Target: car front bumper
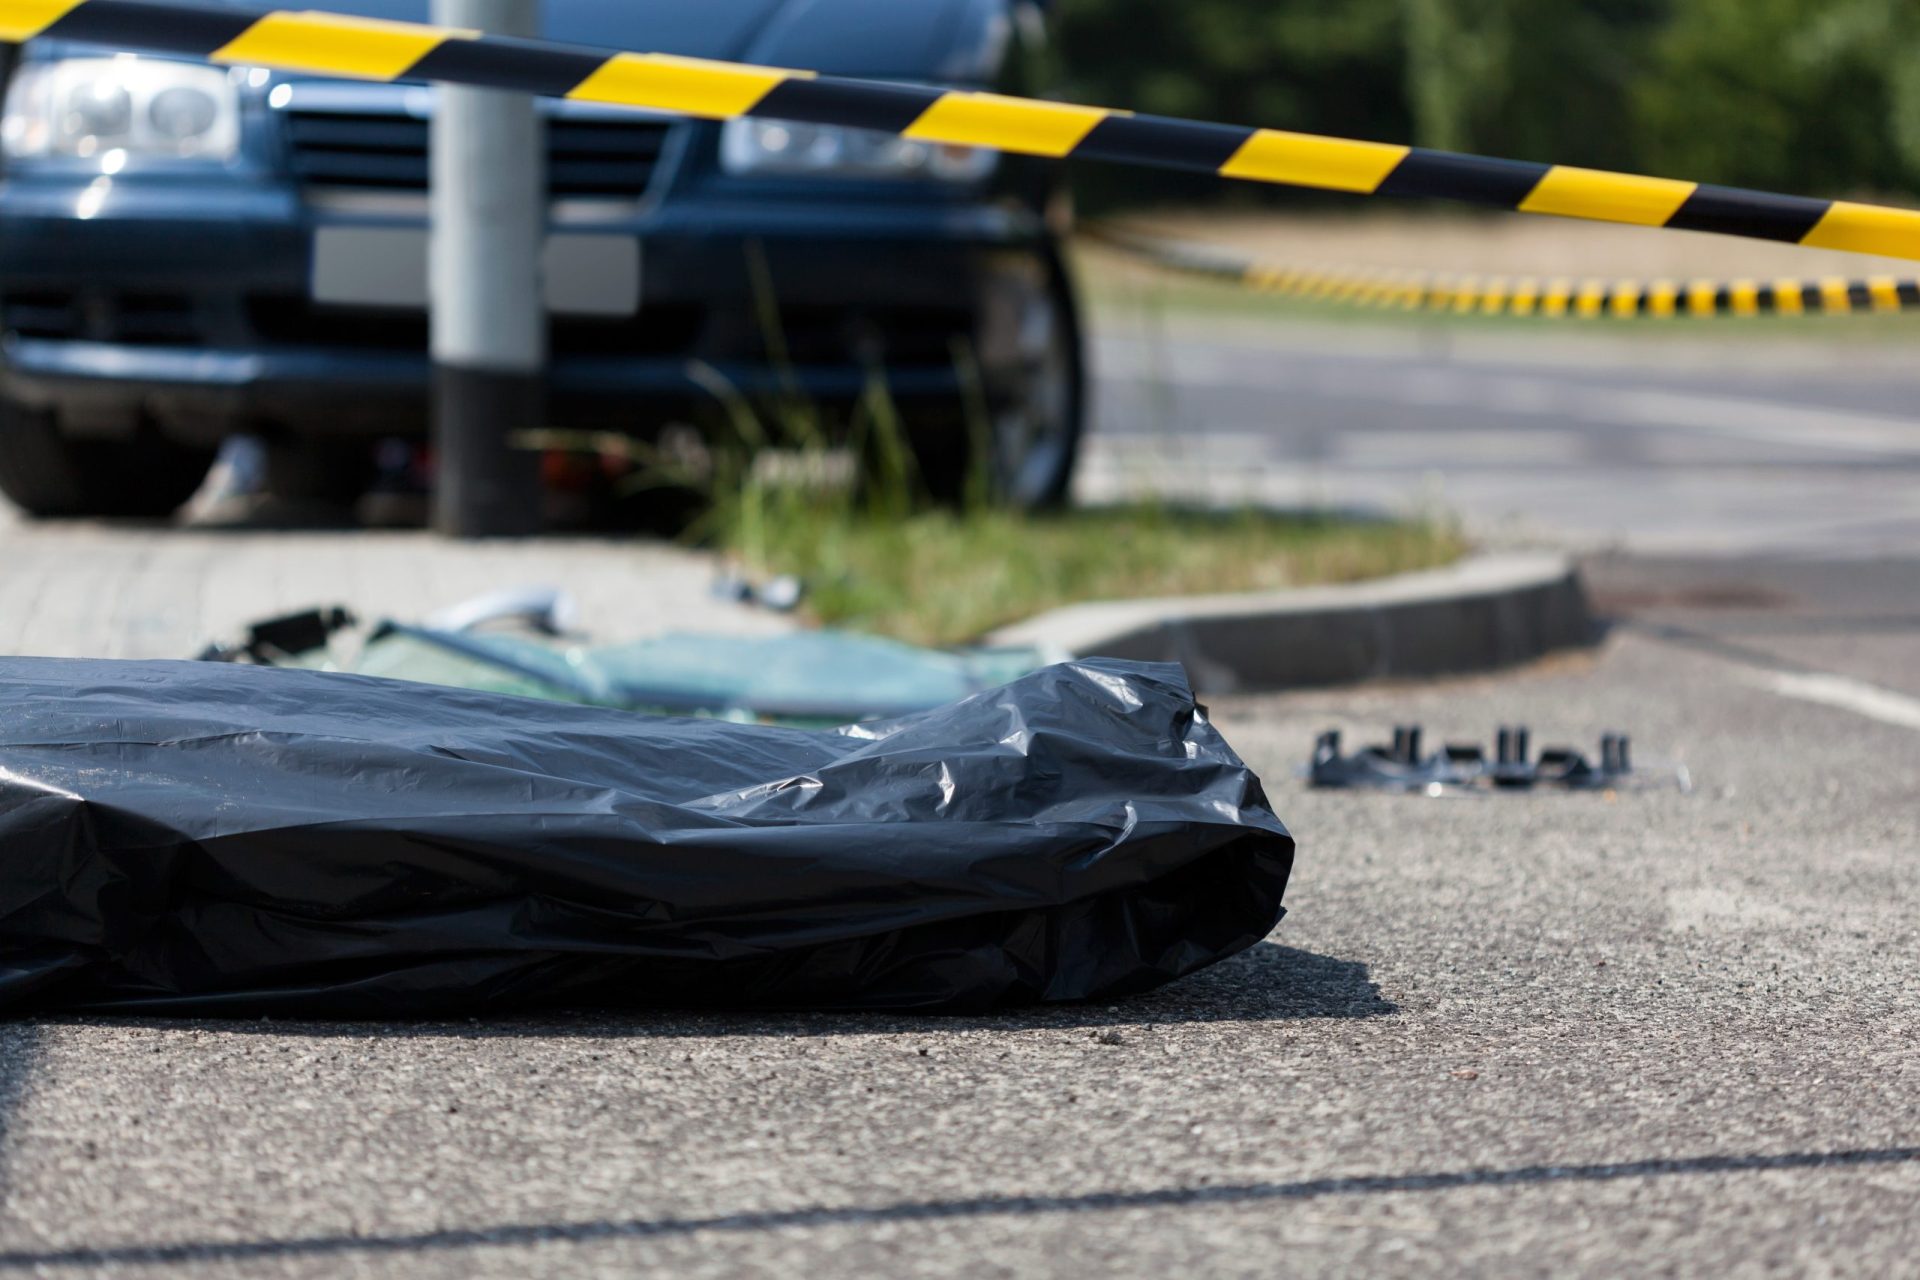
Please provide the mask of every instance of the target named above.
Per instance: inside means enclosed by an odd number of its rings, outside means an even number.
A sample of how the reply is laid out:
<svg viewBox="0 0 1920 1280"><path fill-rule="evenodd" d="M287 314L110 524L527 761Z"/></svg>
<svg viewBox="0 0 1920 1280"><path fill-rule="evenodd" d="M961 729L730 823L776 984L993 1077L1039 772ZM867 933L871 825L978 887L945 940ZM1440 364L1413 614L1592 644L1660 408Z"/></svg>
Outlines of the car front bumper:
<svg viewBox="0 0 1920 1280"><path fill-rule="evenodd" d="M425 311L316 304L311 287L314 234L322 226L424 226L424 210L319 210L272 181L107 183L16 177L0 182L0 386L16 402L57 411L69 433L113 435L147 422L179 440L210 441L240 430L263 429L305 434L424 434L430 372ZM825 403L854 401L879 373L900 401L958 395L954 338L970 341L991 395L1008 394L1018 375L1020 309L1051 282L1053 244L1037 214L1016 202L913 199L896 203L673 198L586 222L558 206L552 231L636 237L641 248L640 307L630 318L553 317L548 382L555 421L647 433L710 397L711 370L746 393L794 389Z"/></svg>

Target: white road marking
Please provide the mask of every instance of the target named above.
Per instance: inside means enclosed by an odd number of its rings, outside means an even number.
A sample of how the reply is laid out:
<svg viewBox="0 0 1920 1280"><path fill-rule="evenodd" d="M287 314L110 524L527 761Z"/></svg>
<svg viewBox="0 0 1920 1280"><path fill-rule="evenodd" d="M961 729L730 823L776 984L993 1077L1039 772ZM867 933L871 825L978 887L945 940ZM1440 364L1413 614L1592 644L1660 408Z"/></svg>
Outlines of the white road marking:
<svg viewBox="0 0 1920 1280"><path fill-rule="evenodd" d="M1779 695L1846 710L1895 726L1920 731L1920 700L1848 677L1822 673L1798 674L1773 672L1759 678L1762 686Z"/></svg>
<svg viewBox="0 0 1920 1280"><path fill-rule="evenodd" d="M1884 454L1920 452L1920 423L1908 418L1769 402L1750 398L1658 391L1602 392L1592 398L1590 411L1581 415L1590 419L1653 426L1671 426L1765 442Z"/></svg>

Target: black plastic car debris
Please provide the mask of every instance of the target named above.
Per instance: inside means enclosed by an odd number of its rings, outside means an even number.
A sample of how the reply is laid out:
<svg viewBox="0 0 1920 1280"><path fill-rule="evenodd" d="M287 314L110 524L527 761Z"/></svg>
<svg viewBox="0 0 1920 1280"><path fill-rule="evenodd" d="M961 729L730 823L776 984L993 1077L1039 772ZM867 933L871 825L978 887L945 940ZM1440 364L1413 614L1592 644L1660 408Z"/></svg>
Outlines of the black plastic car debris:
<svg viewBox="0 0 1920 1280"><path fill-rule="evenodd" d="M323 648L335 633L356 625L356 620L350 611L341 607L311 609L258 621L249 626L245 638L236 644L211 644L197 656L202 661L236 662L244 660L262 664L270 664Z"/></svg>
<svg viewBox="0 0 1920 1280"><path fill-rule="evenodd" d="M1278 921L1294 845L1255 778L1205 719L1177 666L1094 661L1057 665L930 712L831 732L664 717L349 675L210 663L0 659L0 1009L369 1016L587 1005L949 1009L1110 996L1152 988L1252 945Z"/></svg>
<svg viewBox="0 0 1920 1280"><path fill-rule="evenodd" d="M1492 757L1478 744L1448 743L1430 753L1423 750L1423 730L1419 725L1396 726L1391 746L1367 746L1349 755L1342 755L1341 734L1336 729L1323 732L1316 741L1306 776L1313 786L1325 788L1363 788L1423 792L1437 792L1480 787L1521 790L1544 786L1578 790L1616 789L1634 776L1629 737L1611 732L1602 737L1598 762L1570 747L1546 748L1535 759L1531 752L1531 732L1525 725L1498 728Z"/></svg>

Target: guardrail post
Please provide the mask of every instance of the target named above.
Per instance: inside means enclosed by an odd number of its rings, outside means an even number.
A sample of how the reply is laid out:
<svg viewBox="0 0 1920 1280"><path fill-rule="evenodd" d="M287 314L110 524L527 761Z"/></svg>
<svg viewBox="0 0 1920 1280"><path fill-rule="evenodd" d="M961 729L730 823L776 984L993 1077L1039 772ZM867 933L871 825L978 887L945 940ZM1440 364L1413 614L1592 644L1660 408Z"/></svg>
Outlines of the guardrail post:
<svg viewBox="0 0 1920 1280"><path fill-rule="evenodd" d="M445 84L438 86L431 145L431 343L434 368L432 435L435 459L433 526L454 537L518 536L538 531L542 512L538 454L513 445L512 434L543 425L547 331L539 265L547 221L543 127L532 96ZM434 0L435 23L508 35L537 36L539 0Z"/></svg>

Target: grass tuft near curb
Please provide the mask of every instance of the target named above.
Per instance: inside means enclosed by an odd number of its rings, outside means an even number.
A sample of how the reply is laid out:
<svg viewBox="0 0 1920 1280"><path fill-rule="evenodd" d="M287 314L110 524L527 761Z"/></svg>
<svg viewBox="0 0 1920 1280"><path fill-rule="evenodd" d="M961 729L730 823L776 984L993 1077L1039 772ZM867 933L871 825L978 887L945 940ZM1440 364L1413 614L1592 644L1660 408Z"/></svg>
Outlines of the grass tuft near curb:
<svg viewBox="0 0 1920 1280"><path fill-rule="evenodd" d="M1346 582L1429 568L1456 560L1466 546L1456 531L1438 523L1365 521L1328 514L1212 513L1149 505L1036 514L997 510L930 510L884 517L854 509L782 502L764 511L749 548L720 533L722 546L760 573L795 573L809 583L808 608L817 621L931 645L960 644L1050 608L1095 600L1259 590Z"/></svg>
<svg viewBox="0 0 1920 1280"><path fill-rule="evenodd" d="M521 447L598 455L632 464L631 491L679 490L698 495L704 508L687 531L688 540L712 547L756 575L796 574L808 585L806 611L817 622L936 647L970 643L1003 626L1061 606L1099 600L1253 591L1347 582L1436 567L1459 558L1466 546L1456 530L1438 521L1374 521L1332 514L1195 511L1158 503L1041 513L1012 510L993 501L991 427L972 350L957 342L953 355L975 448L960 507L930 504L908 434L881 370L875 369L849 423L837 424L793 387L755 400L703 362L689 364L688 377L710 393L717 411L703 431L684 429L669 441L645 442L618 434L531 430L516 439ZM764 258L748 258L773 365L792 381Z"/></svg>

